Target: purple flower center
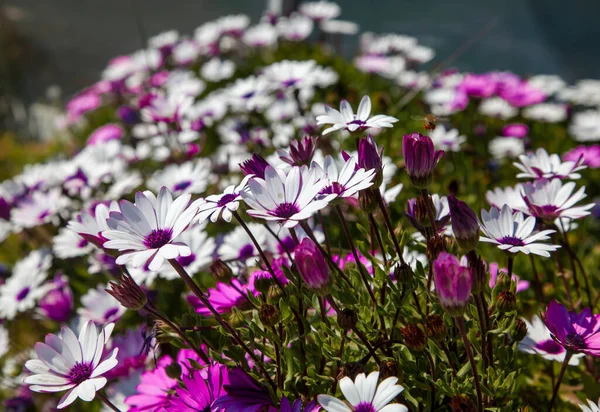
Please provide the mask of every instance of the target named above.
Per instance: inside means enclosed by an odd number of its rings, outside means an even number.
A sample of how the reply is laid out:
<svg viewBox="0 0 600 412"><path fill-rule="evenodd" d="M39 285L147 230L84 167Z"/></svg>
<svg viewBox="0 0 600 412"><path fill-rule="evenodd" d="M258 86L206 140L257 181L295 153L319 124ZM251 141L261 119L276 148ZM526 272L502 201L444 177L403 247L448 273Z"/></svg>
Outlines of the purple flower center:
<svg viewBox="0 0 600 412"><path fill-rule="evenodd" d="M575 333L570 333L565 337L564 341L566 345L574 349L583 349L587 348L587 345L583 337Z"/></svg>
<svg viewBox="0 0 600 412"><path fill-rule="evenodd" d="M115 314L117 314L119 309L117 308L111 308L105 312L104 317L105 321L107 321L112 318Z"/></svg>
<svg viewBox="0 0 600 412"><path fill-rule="evenodd" d="M235 200L238 195L237 193L230 193L232 194L227 194L223 195L219 201L218 200L217 205L218 207L222 207Z"/></svg>
<svg viewBox="0 0 600 412"><path fill-rule="evenodd" d="M186 267L195 261L196 256L192 253L191 255L187 256L180 256L176 258L177 261L181 266Z"/></svg>
<svg viewBox="0 0 600 412"><path fill-rule="evenodd" d="M50 216L51 213L50 210L45 210L38 216L38 220L42 221L45 220L46 217Z"/></svg>
<svg viewBox="0 0 600 412"><path fill-rule="evenodd" d="M192 183L191 181L183 181L179 183L178 183L173 187L174 191L182 191L189 187Z"/></svg>
<svg viewBox="0 0 600 412"><path fill-rule="evenodd" d="M282 83L284 87L289 87L293 86L297 83L298 83L300 79L290 79L288 80L282 82Z"/></svg>
<svg viewBox="0 0 600 412"><path fill-rule="evenodd" d="M537 343L535 347L539 350L545 352L549 354L559 354L563 352L564 348L554 341L554 340L550 339Z"/></svg>
<svg viewBox="0 0 600 412"><path fill-rule="evenodd" d="M145 246L150 249L156 249L161 247L167 244L171 241L172 237L172 229L158 229L154 230L144 237L144 242L143 240Z"/></svg>
<svg viewBox="0 0 600 412"><path fill-rule="evenodd" d="M376 412L376 410L372 403L370 402L360 402L355 408L355 412Z"/></svg>
<svg viewBox="0 0 600 412"><path fill-rule="evenodd" d="M328 186L321 190L320 194L336 194L338 195L344 192L344 186L342 185L338 182L333 182L332 184Z"/></svg>
<svg viewBox="0 0 600 412"><path fill-rule="evenodd" d="M525 246L525 244L522 239L512 236L505 236L497 241L503 244L508 244L514 246Z"/></svg>
<svg viewBox="0 0 600 412"><path fill-rule="evenodd" d="M20 291L16 296L16 300L20 302L21 301L26 298L30 291L30 287L26 287Z"/></svg>
<svg viewBox="0 0 600 412"><path fill-rule="evenodd" d="M92 368L91 364L76 363L69 372L68 377L71 382L75 384L80 384L86 380L90 377L92 372Z"/></svg>
<svg viewBox="0 0 600 412"><path fill-rule="evenodd" d="M246 93L241 96L242 99L249 99L255 95L256 93L255 91L251 91L247 93Z"/></svg>
<svg viewBox="0 0 600 412"><path fill-rule="evenodd" d="M556 213L558 209L558 207L554 205L544 205L540 207L540 208L543 213L543 215L549 217L554 216L558 216L558 214Z"/></svg>
<svg viewBox="0 0 600 412"><path fill-rule="evenodd" d="M254 254L254 246L251 244L245 244L240 250L238 256L240 260L243 260L251 258Z"/></svg>
<svg viewBox="0 0 600 412"><path fill-rule="evenodd" d="M78 243L77 246L79 248L83 248L87 246L88 245L88 241L87 240L82 238Z"/></svg>
<svg viewBox="0 0 600 412"><path fill-rule="evenodd" d="M357 125L362 127L363 126L367 123L366 122L362 120L356 119L348 123L348 125Z"/></svg>
<svg viewBox="0 0 600 412"><path fill-rule="evenodd" d="M296 214L300 211L296 205L292 203L281 203L283 204L279 204L273 212L270 213L273 215L282 218L287 219Z"/></svg>

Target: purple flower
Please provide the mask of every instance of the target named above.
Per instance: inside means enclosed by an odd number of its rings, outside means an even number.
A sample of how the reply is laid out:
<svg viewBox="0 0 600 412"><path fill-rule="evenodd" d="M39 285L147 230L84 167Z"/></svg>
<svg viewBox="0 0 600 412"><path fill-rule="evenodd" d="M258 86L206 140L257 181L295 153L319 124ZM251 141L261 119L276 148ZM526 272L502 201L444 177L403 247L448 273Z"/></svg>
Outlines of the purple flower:
<svg viewBox="0 0 600 412"><path fill-rule="evenodd" d="M473 210L465 203L457 199L451 194L448 199L452 221L452 230L459 246L467 251L471 251L475 249L479 240L479 226L477 216Z"/></svg>
<svg viewBox="0 0 600 412"><path fill-rule="evenodd" d="M122 106L118 108L118 114L121 119L124 123L128 125L132 125L138 122L139 120L139 115L137 111L133 108L129 106Z"/></svg>
<svg viewBox="0 0 600 412"><path fill-rule="evenodd" d="M281 399L279 412L312 412L318 410L316 405L316 401L309 402L303 409L302 401L299 397L293 404L285 396Z"/></svg>
<svg viewBox="0 0 600 412"><path fill-rule="evenodd" d="M459 85L458 90L470 96L480 98L485 98L489 97L495 93L496 89L496 82L487 74L475 75L477 74L467 74Z"/></svg>
<svg viewBox="0 0 600 412"><path fill-rule="evenodd" d="M583 157L583 164L593 169L600 168L600 145L596 144L597 145L587 146L581 145L564 154L562 158L566 161L572 161L578 163L580 158Z"/></svg>
<svg viewBox="0 0 600 412"><path fill-rule="evenodd" d="M165 368L172 363L172 358L166 355L159 360L154 370L147 371L142 374L140 384L136 387L137 393L125 399L125 404L130 407L129 412L156 411L162 411L165 406L168 405L173 396L174 391L178 386L178 381L168 376Z"/></svg>
<svg viewBox="0 0 600 412"><path fill-rule="evenodd" d="M262 179L266 178L265 177L265 170L270 164L261 156L255 153L253 153L251 158L245 161L239 165L242 172L245 176L252 175L256 176Z"/></svg>
<svg viewBox="0 0 600 412"><path fill-rule="evenodd" d="M461 266L457 257L442 251L434 263L434 275L436 291L441 305L451 316L456 317L462 316L467 308L472 286L472 279L471 274L468 268Z"/></svg>
<svg viewBox="0 0 600 412"><path fill-rule="evenodd" d="M298 270L308 288L320 295L324 296L328 294L331 283L331 278L327 264L317 245L313 241L305 237L295 249L295 263Z"/></svg>
<svg viewBox="0 0 600 412"><path fill-rule="evenodd" d="M592 314L591 309L587 308L579 313L574 312L568 312L564 306L552 300L542 316L543 321L550 331L553 339L567 350L578 353L580 352L597 357L600 356L600 315L596 315Z"/></svg>
<svg viewBox="0 0 600 412"><path fill-rule="evenodd" d="M67 103L66 107L68 120L73 123L77 121L82 115L90 111L94 110L100 106L101 102L100 96L93 90L86 90L74 97Z"/></svg>
<svg viewBox="0 0 600 412"><path fill-rule="evenodd" d="M224 313L231 311L234 306L240 308L248 305L247 293L250 291L256 295L259 292L255 292L249 285L242 285L237 279L233 279L230 284L218 282L215 289L211 287L208 291L209 294L208 299L217 312ZM188 295L187 298L188 302L195 308L196 312L205 316L211 315L210 310L202 304L198 298L194 295Z"/></svg>
<svg viewBox="0 0 600 412"><path fill-rule="evenodd" d="M377 188L383 183L383 147L379 150L373 138L370 135L366 138L362 138L359 143L358 148L358 167L368 170L373 169L375 170L375 176L373 180L373 188Z"/></svg>
<svg viewBox="0 0 600 412"><path fill-rule="evenodd" d="M67 277L63 275L57 275L54 280L50 284L50 290L40 301L39 311L46 317L57 322L67 322L71 314L73 307L73 296L68 284Z"/></svg>
<svg viewBox="0 0 600 412"><path fill-rule="evenodd" d="M89 137L86 143L91 146L104 143L113 140L120 140L123 135L123 131L120 126L111 123L100 127L93 132Z"/></svg>
<svg viewBox="0 0 600 412"><path fill-rule="evenodd" d="M304 165L309 166L311 162L317 147L318 137L305 136L300 140L294 140L290 142L289 153L284 150L279 150L278 154L281 160L293 166L302 166Z"/></svg>
<svg viewBox="0 0 600 412"><path fill-rule="evenodd" d="M529 131L529 127L527 125L519 123L509 124L505 126L502 130L502 136L511 137L522 138L526 137Z"/></svg>
<svg viewBox="0 0 600 412"><path fill-rule="evenodd" d="M515 107L524 107L543 102L546 98L546 95L540 90L532 86L526 82L520 82L519 84L503 88L503 89L498 92L498 95L508 102L511 105Z"/></svg>
<svg viewBox="0 0 600 412"><path fill-rule="evenodd" d="M405 166L408 174L414 186L419 189L426 189L431 182L434 170L439 161L444 153L442 150L435 150L431 137L416 133L404 135L403 142L403 154L405 162Z"/></svg>
<svg viewBox="0 0 600 412"><path fill-rule="evenodd" d="M273 406L268 390L248 374L240 367L235 367L229 371L229 384L224 385L226 394L217 399L213 404L213 408L227 412L256 412Z"/></svg>
<svg viewBox="0 0 600 412"><path fill-rule="evenodd" d="M182 378L185 388L180 387L176 388L177 397L172 399L165 409L169 412L208 411L214 410L213 404L215 400L226 394L224 389L224 385L229 384L228 372L226 366L215 363L202 370L195 370L191 376L187 374L183 374Z"/></svg>

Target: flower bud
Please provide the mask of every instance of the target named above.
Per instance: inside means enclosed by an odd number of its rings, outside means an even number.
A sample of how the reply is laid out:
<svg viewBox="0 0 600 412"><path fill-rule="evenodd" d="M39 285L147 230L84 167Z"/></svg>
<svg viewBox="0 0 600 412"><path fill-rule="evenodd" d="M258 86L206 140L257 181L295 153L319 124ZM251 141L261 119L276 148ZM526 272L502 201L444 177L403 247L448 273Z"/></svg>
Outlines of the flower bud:
<svg viewBox="0 0 600 412"><path fill-rule="evenodd" d="M122 275L119 279L119 283L113 282L109 282L109 287L105 290L118 301L122 306L135 311L143 309L147 302L147 298L146 294L129 275Z"/></svg>
<svg viewBox="0 0 600 412"><path fill-rule="evenodd" d="M264 294L268 293L269 289L274 283L272 277L270 273L266 271L259 270L252 273L252 278L253 284L255 289Z"/></svg>
<svg viewBox="0 0 600 412"><path fill-rule="evenodd" d="M310 136L306 136L301 139L291 141L289 147L289 154L284 151L279 151L278 153L281 160L293 166L309 166L311 162L317 147L318 137Z"/></svg>
<svg viewBox="0 0 600 412"><path fill-rule="evenodd" d="M397 282L402 283L407 283L411 281L414 273L411 267L405 262L395 266L393 274Z"/></svg>
<svg viewBox="0 0 600 412"><path fill-rule="evenodd" d="M209 268L216 280L228 284L231 280L233 276L233 272L231 268L224 262L220 259L215 259L211 264Z"/></svg>
<svg viewBox="0 0 600 412"><path fill-rule="evenodd" d="M231 325L236 328L243 326L245 323L245 319L243 313L239 310L232 310L228 320Z"/></svg>
<svg viewBox="0 0 600 412"><path fill-rule="evenodd" d="M277 302L282 296L283 298L283 292L279 286L275 285L271 285L268 290L267 295L269 301L272 302Z"/></svg>
<svg viewBox="0 0 600 412"><path fill-rule="evenodd" d="M272 305L267 303L263 303L259 310L259 318L262 324L266 327L271 327L275 325L279 322L280 316L280 311L276 307Z"/></svg>
<svg viewBox="0 0 600 412"><path fill-rule="evenodd" d="M528 330L526 323L521 319L517 318L515 322L515 328L511 334L511 336L514 342L520 342L526 337Z"/></svg>
<svg viewBox="0 0 600 412"><path fill-rule="evenodd" d="M379 150L373 138L370 135L369 137L360 139L358 147L358 166L367 170L374 169L375 171L372 188L377 190L383 181L383 163L382 159L383 155L383 147Z"/></svg>
<svg viewBox="0 0 600 412"><path fill-rule="evenodd" d="M427 316L426 320L427 334L434 342L439 343L444 341L447 335L447 327L444 321L442 316L434 314Z"/></svg>
<svg viewBox="0 0 600 412"><path fill-rule="evenodd" d="M442 236L433 236L427 240L427 256L429 261L434 261L445 249L445 243Z"/></svg>
<svg viewBox="0 0 600 412"><path fill-rule="evenodd" d="M316 244L308 238L304 238L295 249L295 263L296 267L308 289L321 296L329 295L331 283L331 278L327 264L322 254Z"/></svg>
<svg viewBox="0 0 600 412"><path fill-rule="evenodd" d="M179 379L181 375L182 371L182 369L178 362L173 362L166 367L165 370L168 376L173 379Z"/></svg>
<svg viewBox="0 0 600 412"><path fill-rule="evenodd" d="M414 208L414 216L417 221L421 226L426 227L431 227L431 222L429 218L429 214L428 210L435 210L433 203L430 196L427 196L427 199L424 199L423 196L418 196L416 200Z"/></svg>
<svg viewBox="0 0 600 412"><path fill-rule="evenodd" d="M172 330L169 325L160 320L157 320L154 325L154 334L156 341L160 344L170 344L173 340L179 338Z"/></svg>
<svg viewBox="0 0 600 412"><path fill-rule="evenodd" d="M40 301L39 310L42 315L57 322L66 322L70 317L73 307L73 298L71 290L68 285L67 278L66 276L57 275L51 283L52 289L44 295Z"/></svg>
<svg viewBox="0 0 600 412"><path fill-rule="evenodd" d="M360 191L358 201L359 199L359 206L361 210L368 214L372 214L377 210L378 204L375 192L369 188L370 189L365 189Z"/></svg>
<svg viewBox="0 0 600 412"><path fill-rule="evenodd" d="M487 279L487 273L485 264L481 258L473 250L467 255L468 259L468 266L472 276L472 294L478 294L484 290Z"/></svg>
<svg viewBox="0 0 600 412"><path fill-rule="evenodd" d="M417 133L404 135L403 142L403 153L406 170L414 186L418 189L427 189L431 182L435 168L445 151L440 150L436 151L430 137Z"/></svg>
<svg viewBox="0 0 600 412"><path fill-rule="evenodd" d="M496 306L500 312L505 313L510 312L516 310L516 295L512 292L508 290L504 290L497 296Z"/></svg>
<svg viewBox="0 0 600 412"><path fill-rule="evenodd" d="M253 153L251 158L245 161L239 165L242 172L245 176L252 175L264 179L265 175L265 170L269 163L261 156L255 153Z"/></svg>
<svg viewBox="0 0 600 412"><path fill-rule="evenodd" d="M340 327L345 330L350 330L354 328L358 321L358 317L357 312L349 308L343 308L337 315L337 322Z"/></svg>
<svg viewBox="0 0 600 412"><path fill-rule="evenodd" d="M465 203L457 199L451 194L448 199L452 225L452 231L459 246L467 252L475 250L479 240L479 224L475 212Z"/></svg>
<svg viewBox="0 0 600 412"><path fill-rule="evenodd" d="M434 262L434 276L436 291L441 305L451 316L456 317L462 316L467 308L472 286L472 281L471 274L468 268L460 266L460 262L456 256L444 252L440 252L439 256Z"/></svg>
<svg viewBox="0 0 600 412"><path fill-rule="evenodd" d="M401 336L402 336L406 345L410 350L415 351L420 351L424 350L427 346L427 336L419 326L412 324L400 329Z"/></svg>
<svg viewBox="0 0 600 412"><path fill-rule="evenodd" d="M379 365L379 379L384 380L390 377L398 377L399 373L398 362L392 359L381 360L381 362Z"/></svg>

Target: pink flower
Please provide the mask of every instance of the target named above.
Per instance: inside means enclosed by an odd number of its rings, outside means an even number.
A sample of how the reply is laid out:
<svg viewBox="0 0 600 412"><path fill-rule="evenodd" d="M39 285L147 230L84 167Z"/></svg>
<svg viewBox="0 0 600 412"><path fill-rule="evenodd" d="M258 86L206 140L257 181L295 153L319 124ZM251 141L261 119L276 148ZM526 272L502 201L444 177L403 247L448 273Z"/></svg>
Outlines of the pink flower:
<svg viewBox="0 0 600 412"><path fill-rule="evenodd" d="M496 284L497 277L500 271L507 272L507 269L499 269L498 263L489 263L489 271L490 275L489 284L490 289L494 288ZM523 291L528 289L530 285L530 281L522 281L519 276L513 274L511 277L511 280L516 283L516 293Z"/></svg>
<svg viewBox="0 0 600 412"><path fill-rule="evenodd" d="M509 124L504 127L502 131L502 135L507 137L511 137L522 138L526 137L529 131L529 129L527 125L519 123Z"/></svg>
<svg viewBox="0 0 600 412"><path fill-rule="evenodd" d="M462 81L458 87L458 90L470 96L480 98L485 98L489 97L495 93L496 89L496 84L491 77L487 74L475 75L477 74L467 74Z"/></svg>
<svg viewBox="0 0 600 412"><path fill-rule="evenodd" d="M125 404L130 406L129 412L151 411L156 412L163 411L165 407L173 397L174 390L178 387L178 380L169 377L166 371L166 367L172 363L172 358L166 355L159 360L155 369L150 371L147 371L142 374L140 384L136 387L137 393L125 399Z"/></svg>
<svg viewBox="0 0 600 412"><path fill-rule="evenodd" d="M524 107L543 102L546 98L546 95L540 90L532 86L525 82L521 82L520 84L505 88L497 93L501 97L514 107Z"/></svg>
<svg viewBox="0 0 600 412"><path fill-rule="evenodd" d="M467 308L472 286L472 278L469 269L460 265L459 259L455 256L442 251L434 263L434 275L436 291L441 305L451 316L458 317L462 316Z"/></svg>
<svg viewBox="0 0 600 412"><path fill-rule="evenodd" d="M123 130L118 125L110 123L98 128L89 136L87 143L89 145L94 145L103 143L107 142L111 140L120 140L123 135Z"/></svg>
<svg viewBox="0 0 600 412"><path fill-rule="evenodd" d="M258 294L248 285L242 285L237 279L233 279L230 284L218 282L216 288L207 289L209 294L208 299L217 312L222 313L229 312L234 307L243 307L248 303L247 296L247 291L251 291L256 294ZM202 304L196 296L192 295L188 295L187 298L188 302L193 305L197 313L207 316L211 314L210 310Z"/></svg>
<svg viewBox="0 0 600 412"><path fill-rule="evenodd" d="M587 308L579 313L574 312L568 312L564 306L552 300L542 316L543 321L550 331L553 339L567 350L578 353L579 352L598 357L600 353L600 315L596 315L592 314L591 309Z"/></svg>
<svg viewBox="0 0 600 412"><path fill-rule="evenodd" d="M600 145L596 144L597 145L587 146L581 145L564 154L562 158L566 161L578 162L581 156L583 156L583 164L591 168L600 168Z"/></svg>
<svg viewBox="0 0 600 412"><path fill-rule="evenodd" d="M312 240L305 237L295 249L295 264L303 280L308 288L316 293L324 296L328 294L331 283L331 276L326 262L318 247Z"/></svg>
<svg viewBox="0 0 600 412"><path fill-rule="evenodd" d="M419 189L426 189L430 183L435 169L444 152L443 150L435 150L433 143L430 137L417 133L412 133L404 136L402 148L406 170L414 186Z"/></svg>
<svg viewBox="0 0 600 412"><path fill-rule="evenodd" d="M94 110L100 106L101 102L99 95L92 91L88 90L76 96L67 103L66 108L68 116L69 121L74 123L84 114L90 111Z"/></svg>

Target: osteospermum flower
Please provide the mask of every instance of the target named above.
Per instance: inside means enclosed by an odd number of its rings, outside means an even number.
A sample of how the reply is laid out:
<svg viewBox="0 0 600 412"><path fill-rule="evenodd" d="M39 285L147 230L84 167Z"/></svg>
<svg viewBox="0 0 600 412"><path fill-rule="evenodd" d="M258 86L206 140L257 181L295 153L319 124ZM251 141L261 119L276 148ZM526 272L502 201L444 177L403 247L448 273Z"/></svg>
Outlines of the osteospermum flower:
<svg viewBox="0 0 600 412"><path fill-rule="evenodd" d="M501 188L497 187L493 189L493 191L488 190L486 193L486 199L489 204L498 208L501 209L503 205L507 205L514 211L518 211L528 213L528 209L522 195L522 184L519 183L513 187L509 187Z"/></svg>
<svg viewBox="0 0 600 412"><path fill-rule="evenodd" d="M539 316L533 316L531 323L525 319L523 319L527 327L527 335L518 345L518 349L523 352L531 354L536 354L541 356L545 359L563 363L567 352L565 349L553 339L549 330L544 324ZM569 365L578 365L581 357L586 356L583 354L577 354L569 360Z"/></svg>
<svg viewBox="0 0 600 412"><path fill-rule="evenodd" d="M302 3L299 7L299 11L304 15L316 21L321 22L327 20L332 19L338 16L341 12L340 6L336 3L324 0L310 2Z"/></svg>
<svg viewBox="0 0 600 412"><path fill-rule="evenodd" d="M11 219L16 228L30 228L47 223L58 224L58 215L66 209L70 203L69 199L63 195L60 188L55 188L45 193L36 191L22 201L11 210Z"/></svg>
<svg viewBox="0 0 600 412"><path fill-rule="evenodd" d="M596 403L588 399L587 400L588 405L580 404L578 405L582 411L583 412L600 412L600 400Z"/></svg>
<svg viewBox="0 0 600 412"><path fill-rule="evenodd" d="M559 344L568 351L576 353L582 353L596 357L600 356L600 315L594 315L589 307L579 313L567 311L566 307L552 300L542 316L543 321L550 331L552 338Z"/></svg>
<svg viewBox="0 0 600 412"><path fill-rule="evenodd" d="M185 193L190 193L195 194L203 193L207 186L211 168L210 160L206 159L196 159L196 160L184 163L179 165L175 164L170 165L154 173L147 182L148 187L153 190L158 191L164 186L169 188L173 194L177 195Z"/></svg>
<svg viewBox="0 0 600 412"><path fill-rule="evenodd" d="M233 279L230 284L218 282L216 288L208 288L208 300L216 311L220 313L230 312L233 307L241 308L248 305L247 292L255 292L247 285L242 285L237 279ZM205 316L210 316L211 312L207 307L203 305L195 295L189 295L187 298L188 302L195 308L196 312Z"/></svg>
<svg viewBox="0 0 600 412"><path fill-rule="evenodd" d="M304 167L293 167L286 176L283 171L268 166L265 171L265 179L253 178L249 180L247 192L242 192L242 197L249 207L247 213L251 216L273 221L278 221L286 228L291 228L295 226L301 221L308 219L312 214L325 207L336 195L327 195L315 201L315 197L327 184L326 179L320 179L315 171Z"/></svg>
<svg viewBox="0 0 600 412"><path fill-rule="evenodd" d="M340 389L351 406L334 397L327 395L318 395L317 400L320 405L328 412L403 412L409 411L407 407L401 404L388 404L404 389L401 385L397 385L398 378L394 377L390 377L384 380L378 385L379 372L372 372L367 376L363 373L358 374L354 382L349 377L345 377L339 381Z"/></svg>
<svg viewBox="0 0 600 412"><path fill-rule="evenodd" d="M170 356L166 355L158 360L155 369L144 372L141 377L140 384L136 387L137 393L126 398L125 404L130 407L129 412L156 411L161 411L168 404L174 395L174 391L178 386L178 380L170 378L165 369L174 361Z"/></svg>
<svg viewBox="0 0 600 412"><path fill-rule="evenodd" d="M251 176L246 176L239 185L231 185L225 188L222 194L216 195L211 195L205 198L203 202L200 203L197 216L196 221L201 222L209 218L214 224L219 218L223 218L226 222L230 222L232 218L232 212L236 212L239 206L239 202L242 198L242 192L247 191L247 183Z"/></svg>
<svg viewBox="0 0 600 412"><path fill-rule="evenodd" d="M558 154L548 154L545 149L540 148L534 153L519 156L519 162L513 162L514 166L522 172L517 175L517 178L537 179L551 179L555 178L562 179L579 179L581 176L577 171L585 169L583 155L574 161L567 161L563 162L560 158Z"/></svg>
<svg viewBox="0 0 600 412"><path fill-rule="evenodd" d="M342 100L340 107L340 112L328 106L325 106L325 114L317 117L317 125L325 125L329 124L333 125L323 131L323 135L338 130L345 129L351 132L354 132L360 129L379 128L391 128L393 123L399 121L396 118L385 115L377 115L370 118L371 110L371 101L369 96L364 96L360 102L356 115L353 110L348 101Z"/></svg>
<svg viewBox="0 0 600 412"><path fill-rule="evenodd" d="M118 321L117 320L122 316L126 309L113 297L106 292L107 285L100 284L95 288L90 288L86 294L81 297L82 307L78 308L77 313L84 319L93 321L99 324Z"/></svg>
<svg viewBox="0 0 600 412"><path fill-rule="evenodd" d="M111 211L118 211L119 209L117 202L110 202L112 203L108 206L103 203L99 203L89 209L80 213L75 219L68 222L67 228L78 234L83 239L97 246L102 247L107 240L102 234L103 231L110 229L107 223L107 220Z"/></svg>
<svg viewBox="0 0 600 412"><path fill-rule="evenodd" d="M375 169L370 169L358 168L356 158L350 157L346 162L337 162L331 155L326 155L324 162L323 167L314 161L312 167L319 170L327 184L320 192L320 195L334 195L339 198L351 197L355 196L358 192L372 186L372 182L375 176Z"/></svg>
<svg viewBox="0 0 600 412"><path fill-rule="evenodd" d="M122 252L115 263L122 265L131 262L132 266L137 267L147 265L150 270L158 270L165 260L191 255L190 247L174 240L189 226L197 211L197 204L189 205L191 197L188 193L183 195L174 200L169 190L164 187L159 192L158 199L151 191L137 192L135 198L135 204L125 200L119 201L121 212L111 212L107 222L110 229L102 232L102 236L109 240L103 246L109 249L116 249Z"/></svg>
<svg viewBox="0 0 600 412"><path fill-rule="evenodd" d="M508 205L504 205L501 210L496 207L492 207L490 211L482 210L481 215L482 220L480 224L481 229L485 236L480 237L480 241L497 244L499 249L514 253L521 252L527 254L531 253L546 257L550 256L549 252L556 251L560 246L553 245L539 242L550 238L548 235L555 232L554 230L546 230L540 231L534 234L536 219L532 216L525 218L522 212L514 213Z"/></svg>
<svg viewBox="0 0 600 412"><path fill-rule="evenodd" d="M29 385L30 390L37 392L56 392L68 390L59 402L57 408L61 409L69 405L78 397L85 401L93 400L97 391L103 388L107 384L107 379L103 375L117 365L116 357L119 350L115 349L106 357L105 348L115 324L109 324L98 331L93 322L89 321L82 326L78 338L70 328L63 327L60 335L48 334L44 343L38 342L35 346L35 351L39 359L29 360L24 366L35 374L25 378L24 382Z"/></svg>
<svg viewBox="0 0 600 412"><path fill-rule="evenodd" d="M585 190L585 186L581 187L577 192L572 193L576 186L575 182L569 182L564 185L560 179L555 179L551 180L539 180L533 183L526 183L523 187L523 197L532 215L543 220L551 222L558 218L578 219L590 214L594 204L592 203L582 206L575 206L578 202L586 197Z"/></svg>
<svg viewBox="0 0 600 412"><path fill-rule="evenodd" d="M176 390L177 396L166 406L166 410L170 412L185 412L193 410L198 411L210 411L215 400L226 393L223 386L229 383L227 366L215 363L202 370L195 370L191 376L184 374L182 378L185 388L178 387Z"/></svg>

